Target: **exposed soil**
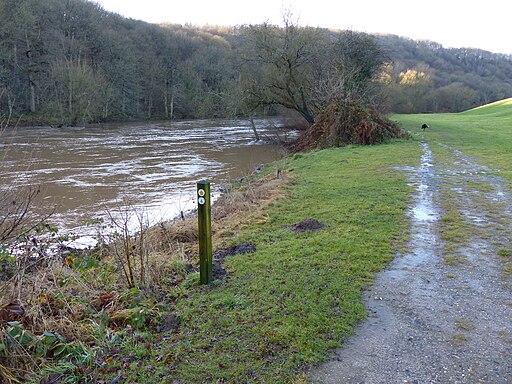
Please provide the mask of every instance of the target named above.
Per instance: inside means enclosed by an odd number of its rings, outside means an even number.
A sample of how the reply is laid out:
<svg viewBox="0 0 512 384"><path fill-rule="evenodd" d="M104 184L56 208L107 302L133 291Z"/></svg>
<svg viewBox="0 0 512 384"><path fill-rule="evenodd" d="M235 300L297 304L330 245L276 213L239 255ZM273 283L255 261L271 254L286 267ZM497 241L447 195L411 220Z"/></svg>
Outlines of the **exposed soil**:
<svg viewBox="0 0 512 384"><path fill-rule="evenodd" d="M168 332L172 330L177 330L179 327L181 323L181 319L180 317L173 314L167 314L162 317L160 325L156 327L158 332Z"/></svg>
<svg viewBox="0 0 512 384"><path fill-rule="evenodd" d="M212 270L214 279L218 280L225 277L227 273L223 266L224 259L228 256L231 256L241 254L246 254L251 253L256 251L256 245L252 243L240 243L225 249L218 250L214 252L213 257L213 261Z"/></svg>
<svg viewBox="0 0 512 384"><path fill-rule="evenodd" d="M228 256L232 256L234 255L251 253L256 251L256 245L253 243L241 243L235 245L228 248L219 250L214 253L214 259L221 260Z"/></svg>
<svg viewBox="0 0 512 384"><path fill-rule="evenodd" d="M389 267L377 277L374 284L364 295L368 311L368 317L329 362L311 372L310 379L316 383L512 383L512 293L510 277L503 273L503 265L498 254L499 250L510 249L512 209L509 191L505 182L491 170L478 164L475 160L459 151L448 148L450 155L441 161L434 158L429 144L423 140L423 155L418 169L405 169L417 191L410 212L411 226L407 252L396 257ZM447 204L458 212L467 230L468 241L449 248L442 236L443 218Z"/></svg>
<svg viewBox="0 0 512 384"><path fill-rule="evenodd" d="M318 231L324 228L325 228L325 224L322 223L315 219L306 219L302 221L293 225L292 226L292 230L299 233L308 231L315 232L313 231Z"/></svg>

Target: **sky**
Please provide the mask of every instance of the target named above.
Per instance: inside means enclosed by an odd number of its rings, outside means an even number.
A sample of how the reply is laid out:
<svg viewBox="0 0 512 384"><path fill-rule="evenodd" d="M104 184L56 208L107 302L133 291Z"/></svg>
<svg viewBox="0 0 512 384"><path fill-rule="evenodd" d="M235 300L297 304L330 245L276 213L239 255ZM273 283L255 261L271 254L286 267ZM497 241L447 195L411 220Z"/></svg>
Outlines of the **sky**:
<svg viewBox="0 0 512 384"><path fill-rule="evenodd" d="M170 23L202 25L226 25L255 24L267 21L274 24L281 24L283 10L292 10L293 19L302 25L339 29L348 29L370 33L387 33L415 39L428 40L442 44L445 48L456 47L478 48L497 53L512 54L512 0L427 0L421 1L409 0L214 0L93 0L107 10L118 13L124 16L153 23Z"/></svg>

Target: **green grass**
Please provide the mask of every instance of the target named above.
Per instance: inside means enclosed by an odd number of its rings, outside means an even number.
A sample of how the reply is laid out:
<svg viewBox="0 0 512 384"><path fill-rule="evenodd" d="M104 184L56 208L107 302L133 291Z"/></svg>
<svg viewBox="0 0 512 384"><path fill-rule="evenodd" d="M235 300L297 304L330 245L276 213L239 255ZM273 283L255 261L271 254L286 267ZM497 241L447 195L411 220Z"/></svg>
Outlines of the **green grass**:
<svg viewBox="0 0 512 384"><path fill-rule="evenodd" d="M398 120L403 128L420 133L421 124L426 123L431 127L423 135L428 139L435 157L440 164L448 164L452 161L450 152L447 148L440 145L432 145L436 142L446 144L475 157L479 163L487 165L499 175L512 183L512 167L510 167L510 156L512 152L512 98L510 98L469 110L461 113L447 114L395 115L394 119ZM450 185L443 185L443 216L440 221L441 238L444 243L444 249L447 254L444 259L447 265L456 265L464 263L465 258L457 251L461 245L470 240L475 230L464 218L453 195L450 191ZM477 190L483 193L490 190L488 185L466 182L463 187L473 190ZM509 264L505 263L503 272L506 276L510 269ZM486 209L486 202L483 200L478 203L481 209ZM494 220L499 213L492 213Z"/></svg>
<svg viewBox="0 0 512 384"><path fill-rule="evenodd" d="M256 253L229 257L225 262L230 278L207 287L193 287L177 302L176 313L181 319L180 330L163 336L159 352L148 359L146 364L154 368L150 378L139 370L128 372L128 381L169 382L169 378L182 382L248 382L297 383L306 381L304 370L326 359L333 349L341 345L357 322L365 317L365 309L360 296L361 290L371 284L374 273L382 269L394 256L397 247L402 247L407 224L405 216L412 190L403 172L394 170L392 166L417 165L421 148L415 140L371 147L353 147L320 151L292 157L287 162L287 175L293 175L294 183L288 192L288 198L273 205L265 214L268 219L263 224L249 224L237 241L256 243ZM453 146L480 158L482 162L503 170L502 174L512 180L508 165L512 142L510 103L503 103L459 114L397 116L404 128L415 131L426 121L431 127L425 134L437 141ZM455 211L447 210L442 219L444 241L459 246L462 232L467 234L467 224ZM292 225L308 218L316 219L327 225L322 231L297 234L290 229ZM463 334L455 334L451 341L458 346L468 340ZM455 251L454 261L462 262Z"/></svg>
<svg viewBox="0 0 512 384"><path fill-rule="evenodd" d="M456 207L456 198L451 192L445 192L442 203L443 214L439 221L440 238L443 240L444 250L447 254L456 252L462 245L467 243L476 230L465 218ZM459 255L458 261L462 259L462 255Z"/></svg>
<svg viewBox="0 0 512 384"><path fill-rule="evenodd" d="M505 258L511 258L512 256L512 250L510 249L499 249L497 252L498 255Z"/></svg>
<svg viewBox="0 0 512 384"><path fill-rule="evenodd" d="M502 275L505 279L509 280L512 276L512 249L508 248L502 248L497 250L497 254L500 258L502 263L503 263Z"/></svg>
<svg viewBox="0 0 512 384"><path fill-rule="evenodd" d="M452 146L478 158L480 162L500 171L500 174L512 182L512 169L510 165L510 155L512 151L512 98L511 98L459 113L439 114L394 115L393 118L401 123L402 127L413 132L421 132L420 128L422 123L427 123L430 127L425 133L426 137Z"/></svg>
<svg viewBox="0 0 512 384"><path fill-rule="evenodd" d="M266 224L249 224L238 241L249 241L256 244L256 253L228 257L225 262L230 277L206 287L193 287L177 304L176 313L181 319L180 330L163 335L158 355L152 353L144 364L153 367L151 377L139 370L128 370L127 382L170 382L169 378L182 382L265 382L280 383L299 382L304 379L304 370L309 366L320 362L349 335L353 326L365 316L365 309L360 296L361 290L370 284L375 272L381 270L394 256L396 247L400 245L405 228L404 219L411 191L404 173L392 168L398 165L417 165L420 152L417 142L409 141L371 147L352 147L322 151L293 157L288 162L287 173L295 179L288 192L289 197L275 204L268 210ZM327 225L321 231L297 233L291 229L291 225L311 217Z"/></svg>
<svg viewBox="0 0 512 384"><path fill-rule="evenodd" d="M465 111L459 114L464 115L488 116L501 117L512 117L512 97L507 99L501 100Z"/></svg>
<svg viewBox="0 0 512 384"><path fill-rule="evenodd" d="M164 312L171 307L173 319L179 319L179 326L160 332L152 328L129 328L112 330L102 326L93 366L67 367L63 365L55 367L64 378L72 370L91 381L105 381L165 383L302 383L308 381L304 373L309 367L325 360L350 334L355 324L366 316L360 292L371 283L375 273L383 268L404 244L408 228L406 215L412 191L405 172L397 170L397 166L418 166L421 149L416 140L410 140L375 146L354 146L292 156L281 164L282 172L295 180L287 192L287 198L275 203L260 216L266 219L244 225L242 232L235 242L253 242L257 249L255 253L229 257L224 261L229 276L208 286L199 286L197 273L188 274L181 285L169 287L162 308L154 311L156 323L169 314ZM420 126L425 122L431 126L424 134L432 139L463 150L495 168L512 182L509 160L512 149L512 105L510 100L458 114L395 116L404 128L421 133ZM455 197L448 194L441 222L443 240L451 251L445 259L447 265L459 265L465 261L456 251L471 235L463 216L455 208ZM290 228L304 219L315 219L325 224L325 228L316 232L296 233ZM445 147L431 145L438 161L451 161ZM468 338L459 331L449 340L456 345L464 344ZM509 261L509 248L502 248L498 252L502 259ZM511 263L506 263L503 274L512 276ZM465 331L470 325L461 321L456 327Z"/></svg>
<svg viewBox="0 0 512 384"><path fill-rule="evenodd" d="M294 179L286 198L275 203L260 216L266 219L245 224L235 243L252 241L256 246L256 253L226 257L227 278L207 286L199 286L197 273L190 273L180 286L170 286L161 309L155 310L155 323L172 316L175 327L158 333L154 327L116 330L104 328L100 336L104 340L95 349L95 366L79 366L74 373L91 380L162 383L305 383L307 368L326 360L334 348L340 346L358 322L366 316L360 292L371 283L375 273L381 270L404 244L408 229L406 214L413 186L408 185L407 174L395 167L418 166L421 150L416 139L375 146L354 146L292 156L281 164L282 173ZM420 125L425 122L431 126L424 135L478 157L482 162L500 170L512 182L509 160L512 149L512 106L509 100L458 114L395 116L406 129L420 133ZM458 211L449 209L455 197L446 200L445 212L441 220L443 241L453 248L445 260L447 264L458 265L464 261L456 251L462 240L467 241L467 224ZM326 225L321 231L297 233L291 227L305 219L315 219ZM437 161L449 161L449 152L443 146L434 149ZM464 344L468 338L459 331L449 340L455 345ZM65 377L76 367L56 366L54 373ZM501 248L500 257L509 260L507 248ZM461 322L456 327L465 331L469 324ZM503 273L512 275L509 263ZM166 313L166 308L172 308L172 314Z"/></svg>
<svg viewBox="0 0 512 384"><path fill-rule="evenodd" d="M474 323L469 320L465 319L456 319L455 322L456 327L461 330L466 331L471 331L475 329L476 327Z"/></svg>
<svg viewBox="0 0 512 384"><path fill-rule="evenodd" d="M453 334L450 340L450 343L455 347L461 347L465 345L468 341L468 337L465 335L461 333L456 333L454 334Z"/></svg>

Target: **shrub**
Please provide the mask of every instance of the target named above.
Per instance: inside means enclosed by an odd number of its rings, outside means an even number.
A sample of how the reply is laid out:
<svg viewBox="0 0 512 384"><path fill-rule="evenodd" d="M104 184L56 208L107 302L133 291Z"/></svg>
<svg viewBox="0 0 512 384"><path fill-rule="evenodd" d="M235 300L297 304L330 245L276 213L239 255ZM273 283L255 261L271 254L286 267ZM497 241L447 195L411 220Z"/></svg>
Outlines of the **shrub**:
<svg viewBox="0 0 512 384"><path fill-rule="evenodd" d="M366 105L360 100L344 95L338 95L335 100L319 113L316 120L316 123L309 127L299 138L295 146L295 150L300 151L319 148L338 147L353 144L371 145L382 143L391 139L400 137L404 134L397 125L392 121L383 116L376 107Z"/></svg>

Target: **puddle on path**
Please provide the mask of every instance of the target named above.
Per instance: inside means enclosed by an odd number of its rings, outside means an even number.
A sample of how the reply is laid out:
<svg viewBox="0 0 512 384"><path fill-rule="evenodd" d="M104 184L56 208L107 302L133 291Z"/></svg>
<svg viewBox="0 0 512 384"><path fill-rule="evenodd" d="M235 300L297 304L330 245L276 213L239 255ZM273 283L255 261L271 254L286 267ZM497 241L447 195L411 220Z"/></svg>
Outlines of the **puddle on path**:
<svg viewBox="0 0 512 384"><path fill-rule="evenodd" d="M377 276L373 286L363 294L368 311L368 319L355 329L354 333L326 364L311 372L310 377L314 383L511 383L512 379L512 346L500 334L512 335L512 310L510 306L511 288L501 280L498 264L493 254L496 231L492 228L479 228L477 236L460 251L473 254L467 265L449 266L444 263L444 250L439 238L440 203L449 187L457 188L456 208L476 222L484 221L489 227L489 211L497 211L507 216L510 230L510 207L500 211L501 205L492 204L494 198L500 198L500 204L509 197L504 182L497 178L491 179L488 171L460 151L453 151L452 162L446 169L438 165L426 140L421 143L423 151L420 167L401 169L410 175L410 183L416 187L410 212L410 239L406 245L408 252L395 258L388 268ZM484 196L485 204L474 199L478 194L468 193L468 182L486 182L490 191Z"/></svg>
<svg viewBox="0 0 512 384"><path fill-rule="evenodd" d="M415 257L397 257L394 262L394 265L388 269L388 273L397 276L409 268L416 266L424 260L433 257L434 251L432 245L437 243L437 236L435 232L435 224L440 216L439 210L434 201L434 195L436 192L437 179L436 170L433 164L433 154L427 142L423 141L421 145L423 150L419 167L412 170L409 174L411 184L415 186L416 191L414 195L412 206L409 212L411 220L411 239L410 243L415 245L411 249L411 253Z"/></svg>

